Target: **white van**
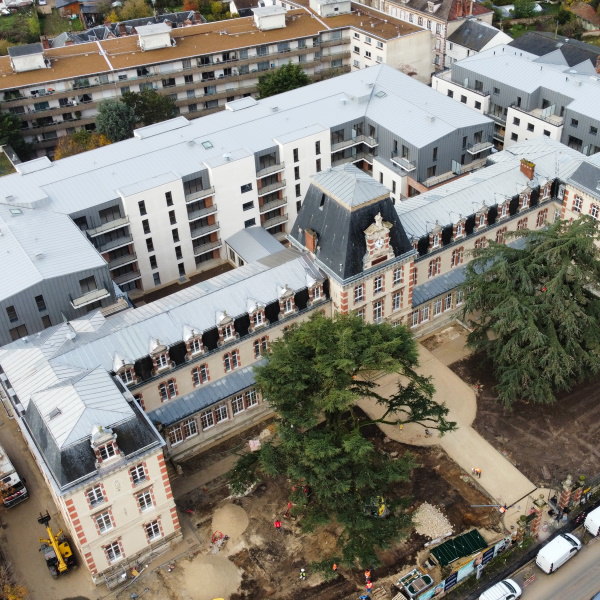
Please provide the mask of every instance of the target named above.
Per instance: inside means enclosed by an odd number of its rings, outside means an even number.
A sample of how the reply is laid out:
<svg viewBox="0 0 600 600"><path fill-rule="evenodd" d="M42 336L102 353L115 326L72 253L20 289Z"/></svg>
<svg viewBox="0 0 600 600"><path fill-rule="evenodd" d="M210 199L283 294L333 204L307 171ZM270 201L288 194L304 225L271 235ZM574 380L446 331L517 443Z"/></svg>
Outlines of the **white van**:
<svg viewBox="0 0 600 600"><path fill-rule="evenodd" d="M586 517L584 523L585 528L591 535L596 536L600 535L600 506L590 512Z"/></svg>
<svg viewBox="0 0 600 600"><path fill-rule="evenodd" d="M575 536L569 533L565 533L558 536L541 548L536 557L536 563L541 570L548 574L553 572L565 563L581 549L582 545L581 541Z"/></svg>
<svg viewBox="0 0 600 600"><path fill-rule="evenodd" d="M515 600L521 597L522 591L519 585L514 581L510 579L506 579L496 584L492 587L485 591L480 595L479 600Z"/></svg>

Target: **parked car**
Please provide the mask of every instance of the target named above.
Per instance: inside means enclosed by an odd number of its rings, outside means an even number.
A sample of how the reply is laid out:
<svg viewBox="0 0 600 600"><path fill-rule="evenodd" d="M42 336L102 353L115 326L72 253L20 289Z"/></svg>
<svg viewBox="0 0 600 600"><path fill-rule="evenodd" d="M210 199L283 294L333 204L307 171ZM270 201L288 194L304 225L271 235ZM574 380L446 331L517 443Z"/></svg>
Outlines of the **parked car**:
<svg viewBox="0 0 600 600"><path fill-rule="evenodd" d="M496 584L481 594L478 600L515 600L521 597L522 591L519 585L513 579L506 579Z"/></svg>
<svg viewBox="0 0 600 600"><path fill-rule="evenodd" d="M575 536L569 533L565 533L559 535L541 548L536 557L536 563L541 570L548 574L552 573L556 570L571 558L581 549L582 545L581 541Z"/></svg>

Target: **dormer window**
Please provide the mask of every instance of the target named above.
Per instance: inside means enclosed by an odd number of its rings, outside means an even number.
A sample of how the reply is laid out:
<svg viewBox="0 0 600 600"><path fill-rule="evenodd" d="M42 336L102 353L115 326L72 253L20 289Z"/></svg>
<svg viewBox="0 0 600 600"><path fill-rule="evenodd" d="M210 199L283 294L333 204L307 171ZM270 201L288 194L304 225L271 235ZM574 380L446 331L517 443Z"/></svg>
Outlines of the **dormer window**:
<svg viewBox="0 0 600 600"><path fill-rule="evenodd" d="M292 297L284 299L283 306L283 312L287 314L293 312L294 308L294 301Z"/></svg>
<svg viewBox="0 0 600 600"><path fill-rule="evenodd" d="M191 354L194 355L201 353L203 350L202 342L201 338L196 337L198 338L193 338L189 343L189 349Z"/></svg>
<svg viewBox="0 0 600 600"><path fill-rule="evenodd" d="M434 2L429 1L427 4L427 8L428 12L433 13L435 8Z"/></svg>
<svg viewBox="0 0 600 600"><path fill-rule="evenodd" d="M462 221L460 221L456 224L455 233L455 237L458 238L463 236L464 234L464 225Z"/></svg>
<svg viewBox="0 0 600 600"><path fill-rule="evenodd" d="M294 299L294 292L286 285L278 289L280 311L285 315L288 315L292 313L296 310Z"/></svg>
<svg viewBox="0 0 600 600"><path fill-rule="evenodd" d="M262 310L257 310L252 316L252 321L255 328L260 326L264 324L264 314Z"/></svg>
<svg viewBox="0 0 600 600"><path fill-rule="evenodd" d="M315 302L323 298L323 293L322 284L316 284L311 288L309 289L309 293L311 301Z"/></svg>
<svg viewBox="0 0 600 600"><path fill-rule="evenodd" d="M169 367L169 360L168 353L161 353L156 356L155 359L156 368L159 369L164 369Z"/></svg>
<svg viewBox="0 0 600 600"><path fill-rule="evenodd" d="M509 210L508 202L505 202L501 207L500 216L501 218L505 218L508 216Z"/></svg>
<svg viewBox="0 0 600 600"><path fill-rule="evenodd" d="M438 233L436 233L432 235L432 240L431 244L432 248L438 248L440 245L440 234Z"/></svg>
<svg viewBox="0 0 600 600"><path fill-rule="evenodd" d="M119 371L118 375L123 383L127 385L136 383L135 370L131 367L126 367Z"/></svg>
<svg viewBox="0 0 600 600"><path fill-rule="evenodd" d="M522 210L528 207L529 203L529 194L521 194L519 202L519 206L520 210Z"/></svg>
<svg viewBox="0 0 600 600"><path fill-rule="evenodd" d="M234 329L233 324L227 324L222 327L223 335L224 340L232 339L234 336Z"/></svg>
<svg viewBox="0 0 600 600"><path fill-rule="evenodd" d="M118 455L118 451L114 442L110 442L110 443L102 445L97 448L97 455L100 461L104 462Z"/></svg>
<svg viewBox="0 0 600 600"><path fill-rule="evenodd" d="M484 213L482 213L478 215L478 227L484 227L486 224L486 218Z"/></svg>

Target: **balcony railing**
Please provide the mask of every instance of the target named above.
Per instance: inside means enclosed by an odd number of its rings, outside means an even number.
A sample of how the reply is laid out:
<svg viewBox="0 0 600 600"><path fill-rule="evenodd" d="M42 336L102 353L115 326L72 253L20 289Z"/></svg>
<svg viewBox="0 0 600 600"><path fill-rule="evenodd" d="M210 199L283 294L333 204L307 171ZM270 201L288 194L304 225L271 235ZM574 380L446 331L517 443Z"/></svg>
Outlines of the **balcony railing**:
<svg viewBox="0 0 600 600"><path fill-rule="evenodd" d="M281 171L285 168L285 164L286 163L282 162L277 164L271 165L257 171L257 178L261 178L268 175Z"/></svg>
<svg viewBox="0 0 600 600"><path fill-rule="evenodd" d="M215 194L215 189L212 185L211 187L195 192L186 195L185 198L186 204Z"/></svg>
<svg viewBox="0 0 600 600"><path fill-rule="evenodd" d="M490 139L489 141L481 142L474 144L467 148L467 152L472 155L477 155L484 151L491 149L494 145Z"/></svg>
<svg viewBox="0 0 600 600"><path fill-rule="evenodd" d="M356 137L333 144L332 143L331 149L332 153L347 148L364 143L365 144L370 147L375 147L379 144L376 139L372 137L363 135L358 135Z"/></svg>
<svg viewBox="0 0 600 600"><path fill-rule="evenodd" d="M103 224L98 227L92 229L88 229L87 232L90 237L96 237L100 235L104 234L129 225L129 216L121 217L121 218L110 221Z"/></svg>
<svg viewBox="0 0 600 600"><path fill-rule="evenodd" d="M213 232L219 229L219 222L201 227L195 227L197 228L190 227L191 235L192 239L198 238Z"/></svg>
<svg viewBox="0 0 600 600"><path fill-rule="evenodd" d="M338 158L332 161L332 166L338 166L343 164L350 163L358 162L364 160L372 164L373 157L371 153L367 152L358 152L351 155Z"/></svg>
<svg viewBox="0 0 600 600"><path fill-rule="evenodd" d="M217 212L217 205L215 204L211 206L205 207L200 209L188 210L188 219L190 222Z"/></svg>
<svg viewBox="0 0 600 600"><path fill-rule="evenodd" d="M218 248L222 246L222 240L218 240L213 242L209 242L193 247L194 252L194 256L198 256Z"/></svg>
<svg viewBox="0 0 600 600"><path fill-rule="evenodd" d="M102 288L83 293L81 296L75 298L71 298L71 304L74 309L78 309L84 306L88 305L106 298L110 297L110 293L106 289Z"/></svg>
<svg viewBox="0 0 600 600"><path fill-rule="evenodd" d="M287 199L284 195L284 197L268 202L259 207L260 214L267 212L286 205L287 203Z"/></svg>
<svg viewBox="0 0 600 600"><path fill-rule="evenodd" d="M281 189L285 188L286 184L286 180L282 180L271 184L264 186L257 190L257 195L260 197Z"/></svg>
<svg viewBox="0 0 600 600"><path fill-rule="evenodd" d="M109 259L108 264L109 270L113 270L126 265L137 261L137 256L135 252L131 252L125 255L121 256L114 259Z"/></svg>
<svg viewBox="0 0 600 600"><path fill-rule="evenodd" d="M416 165L405 158L400 157L396 155L392 155L391 159L390 159L392 163L407 172L411 172L416 170Z"/></svg>
<svg viewBox="0 0 600 600"><path fill-rule="evenodd" d="M132 271L113 277L113 281L118 285L121 285L141 278L141 273L137 270L132 270Z"/></svg>
<svg viewBox="0 0 600 600"><path fill-rule="evenodd" d="M101 252L107 252L132 243L133 240L132 235L128 235L124 236L121 236L118 238L110 240L100 245L96 248Z"/></svg>
<svg viewBox="0 0 600 600"><path fill-rule="evenodd" d="M260 225L265 229L276 226L283 223L287 222L289 219L287 214L283 215L279 215L275 217L266 220Z"/></svg>

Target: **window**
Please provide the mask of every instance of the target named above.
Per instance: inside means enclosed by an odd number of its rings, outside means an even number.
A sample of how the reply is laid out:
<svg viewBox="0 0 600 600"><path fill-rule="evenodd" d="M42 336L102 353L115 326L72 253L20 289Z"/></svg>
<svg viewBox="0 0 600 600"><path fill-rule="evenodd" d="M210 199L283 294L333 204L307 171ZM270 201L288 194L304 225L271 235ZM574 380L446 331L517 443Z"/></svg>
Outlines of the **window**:
<svg viewBox="0 0 600 600"><path fill-rule="evenodd" d="M444 311L449 310L452 308L452 294L450 293L446 295L446 297L444 299Z"/></svg>
<svg viewBox="0 0 600 600"><path fill-rule="evenodd" d="M298 148L294 148L293 151L293 162L298 162L299 158L299 152Z"/></svg>
<svg viewBox="0 0 600 600"><path fill-rule="evenodd" d="M458 306L462 304L463 303L464 295L464 291L460 289L456 291L456 306Z"/></svg>
<svg viewBox="0 0 600 600"><path fill-rule="evenodd" d="M421 310L421 322L425 322L429 320L430 314L429 316L430 310L428 305Z"/></svg>
<svg viewBox="0 0 600 600"><path fill-rule="evenodd" d="M477 110L481 110L481 102L479 101L475 101L474 106L475 109Z"/></svg>
<svg viewBox="0 0 600 600"><path fill-rule="evenodd" d="M169 207L173 205L172 193L169 191L168 190L165 194L166 203Z"/></svg>
<svg viewBox="0 0 600 600"><path fill-rule="evenodd" d="M464 229L463 222L458 222L455 226L455 238L462 237L464 233Z"/></svg>
<svg viewBox="0 0 600 600"><path fill-rule="evenodd" d="M403 295L402 290L401 290L394 292L392 295L392 311L396 311L402 308L402 303Z"/></svg>
<svg viewBox="0 0 600 600"><path fill-rule="evenodd" d="M144 202L143 200L138 202L138 206L139 210L141 216L145 216L147 213L146 207L145 204L145 200Z"/></svg>
<svg viewBox="0 0 600 600"><path fill-rule="evenodd" d="M178 243L180 240L178 230L179 229L175 228L172 231L172 235L173 241L174 243Z"/></svg>
<svg viewBox="0 0 600 600"><path fill-rule="evenodd" d="M157 265L157 260L155 255L151 255L150 257L149 255L149 261L151 269L155 269L158 268Z"/></svg>
<svg viewBox="0 0 600 600"><path fill-rule="evenodd" d="M441 261L440 257L437 257L429 262L428 271L428 278L430 278L440 273L441 267Z"/></svg>
<svg viewBox="0 0 600 600"><path fill-rule="evenodd" d="M393 286L398 285L403 283L403 267L398 267L394 269L393 274Z"/></svg>
<svg viewBox="0 0 600 600"><path fill-rule="evenodd" d="M129 470L130 478L133 484L136 485L142 482L147 480L147 476L145 468L143 463L139 463L139 464L133 467Z"/></svg>
<svg viewBox="0 0 600 600"><path fill-rule="evenodd" d="M372 44L372 40L371 37L367 36L365 36L365 43L370 45Z"/></svg>
<svg viewBox="0 0 600 600"><path fill-rule="evenodd" d="M251 218L253 219L246 220L244 223L244 227L246 228L251 227L255 225L255 218Z"/></svg>
<svg viewBox="0 0 600 600"><path fill-rule="evenodd" d="M353 48L353 52L356 54L360 54L360 50L359 46L354 46Z"/></svg>
<svg viewBox="0 0 600 600"><path fill-rule="evenodd" d="M364 295L365 290L364 283L358 285L354 287L354 303L359 303L365 300Z"/></svg>
<svg viewBox="0 0 600 600"><path fill-rule="evenodd" d="M499 88L495 87L493 89L493 94L498 95L500 92Z"/></svg>
<svg viewBox="0 0 600 600"><path fill-rule="evenodd" d="M293 298L286 298L283 303L283 309L285 314L287 314L293 312L294 308L294 302Z"/></svg>
<svg viewBox="0 0 600 600"><path fill-rule="evenodd" d="M299 166L295 166L294 169L294 176L295 180L301 179L300 178L300 170Z"/></svg>
<svg viewBox="0 0 600 600"><path fill-rule="evenodd" d="M243 211L245 211L250 210L254 208L254 204L253 201L250 201L242 204Z"/></svg>
<svg viewBox="0 0 600 600"><path fill-rule="evenodd" d="M51 320L49 316L48 315L44 315L43 317L42 315L42 324L44 328L48 328L48 327L52 326Z"/></svg>
<svg viewBox="0 0 600 600"><path fill-rule="evenodd" d="M542 210L538 213L536 220L536 227L542 227L546 222L548 213L548 209L547 208ZM590 214L592 214L591 208L590 210Z"/></svg>
<svg viewBox="0 0 600 600"><path fill-rule="evenodd" d="M163 382L159 384L159 395L162 402L175 398L177 395L177 388L175 379L170 379L169 381Z"/></svg>
<svg viewBox="0 0 600 600"><path fill-rule="evenodd" d="M534 124L530 123L528 123L527 126L527 130L531 132L534 132Z"/></svg>
<svg viewBox="0 0 600 600"><path fill-rule="evenodd" d="M101 485L97 485L91 488L86 491L87 500L91 507L95 506L105 501L105 498L103 492L103 488Z"/></svg>
<svg viewBox="0 0 600 600"><path fill-rule="evenodd" d="M153 540L161 537L161 531L159 522L160 521L156 520L144 525L144 527L148 541L152 541Z"/></svg>
<svg viewBox="0 0 600 600"><path fill-rule="evenodd" d="M571 127L577 128L578 126L578 120L573 118L571 120Z"/></svg>
<svg viewBox="0 0 600 600"><path fill-rule="evenodd" d="M496 243L500 244L504 244L505 242L505 236L507 229L506 227L497 230L496 235Z"/></svg>
<svg viewBox="0 0 600 600"><path fill-rule="evenodd" d="M376 294L380 293L384 291L384 280L383 276L378 276L374 278L373 283L373 293Z"/></svg>
<svg viewBox="0 0 600 600"><path fill-rule="evenodd" d="M579 213L581 212L583 204L583 199L579 196L575 195L573 202L572 210Z"/></svg>
<svg viewBox="0 0 600 600"><path fill-rule="evenodd" d="M513 117L513 125L518 126L520 125L520 119L516 117Z"/></svg>
<svg viewBox="0 0 600 600"><path fill-rule="evenodd" d="M243 393L234 397L231 402L232 414L234 416L244 411L245 410L244 399Z"/></svg>
<svg viewBox="0 0 600 600"><path fill-rule="evenodd" d="M543 135L547 137L550 137L550 131L546 130L543 130Z"/></svg>
<svg viewBox="0 0 600 600"><path fill-rule="evenodd" d="M170 210L172 211L169 211L169 216L170 224L174 225L177 222L176 219L175 211L174 210Z"/></svg>
<svg viewBox="0 0 600 600"><path fill-rule="evenodd" d="M321 159L317 159L316 162L316 171L319 172L320 172L322 167L321 166Z"/></svg>
<svg viewBox="0 0 600 600"><path fill-rule="evenodd" d="M299 184L295 184L295 196L297 197L301 197L301 184L297 183Z"/></svg>
<svg viewBox="0 0 600 600"><path fill-rule="evenodd" d="M411 327L414 327L418 325L419 323L419 310L414 310L411 316Z"/></svg>
<svg viewBox="0 0 600 600"><path fill-rule="evenodd" d="M246 193L252 190L252 183L242 184L240 189L241 191L241 193Z"/></svg>
<svg viewBox="0 0 600 600"><path fill-rule="evenodd" d="M200 414L200 421L202 429L205 430L210 428L215 425L214 416L212 411L206 411Z"/></svg>
<svg viewBox="0 0 600 600"><path fill-rule="evenodd" d="M514 141L518 141L518 134L517 134L513 132L512 134L511 132L511 140Z"/></svg>
<svg viewBox="0 0 600 600"><path fill-rule="evenodd" d="M135 374L134 369L130 368L126 368L121 370L118 374L121 380L126 384L130 384L134 382L135 380Z"/></svg>
<svg viewBox="0 0 600 600"><path fill-rule="evenodd" d="M466 104L467 102L467 97L465 95L461 95L460 100L460 102Z"/></svg>
<svg viewBox="0 0 600 600"><path fill-rule="evenodd" d="M215 411L214 411L216 423L219 423L228 420L228 415L227 406L223 404L215 408Z"/></svg>
<svg viewBox="0 0 600 600"><path fill-rule="evenodd" d="M268 347L268 338L269 337L265 336L261 338L256 340L255 340L253 344L254 350L254 355L256 359L268 351Z"/></svg>
<svg viewBox="0 0 600 600"><path fill-rule="evenodd" d="M528 218L526 217L521 219L517 222L517 230L522 230L527 229L528 225Z"/></svg>
<svg viewBox="0 0 600 600"><path fill-rule="evenodd" d="M454 94L453 90L449 90L451 89L447 90L447 95L449 98L453 98Z"/></svg>
<svg viewBox="0 0 600 600"><path fill-rule="evenodd" d="M207 364L202 364L192 369L192 378L194 386L198 386L208 381L209 379L209 372Z"/></svg>
<svg viewBox="0 0 600 600"><path fill-rule="evenodd" d="M180 246L176 246L175 249L176 259L180 260L181 258L182 260L182 251Z"/></svg>
<svg viewBox="0 0 600 600"><path fill-rule="evenodd" d="M104 551L107 559L109 563L114 563L123 558L122 550L119 542L116 541L104 547Z"/></svg>
<svg viewBox="0 0 600 600"><path fill-rule="evenodd" d="M251 318L253 327L259 327L264 324L264 313L259 309L253 314Z"/></svg>
<svg viewBox="0 0 600 600"><path fill-rule="evenodd" d="M28 333L27 329L25 325L21 325L10 329L9 332L12 341L13 340L14 341L26 336Z"/></svg>
<svg viewBox="0 0 600 600"><path fill-rule="evenodd" d="M597 135L598 131L598 128L594 126L590 126L590 130L589 131L590 135Z"/></svg>
<svg viewBox="0 0 600 600"><path fill-rule="evenodd" d="M364 321L365 320L366 310L364 306L354 311L354 314L358 317Z"/></svg>
<svg viewBox="0 0 600 600"><path fill-rule="evenodd" d="M16 310L14 306L9 306L6 308L6 312L10 322L15 322L19 320Z"/></svg>
<svg viewBox="0 0 600 600"><path fill-rule="evenodd" d="M481 227L485 226L486 224L486 215L483 213L479 215L478 220L478 226Z"/></svg>
<svg viewBox="0 0 600 600"><path fill-rule="evenodd" d="M600 206L597 204L591 204L589 213L592 218L597 219L600 213Z"/></svg>
<svg viewBox="0 0 600 600"><path fill-rule="evenodd" d="M367 51L369 50L365 51L365 56L367 59L371 59L372 57L371 51Z"/></svg>
<svg viewBox="0 0 600 600"><path fill-rule="evenodd" d="M452 251L451 260L451 267L455 267L459 265L460 264L462 264L464 255L464 247L459 247L461 248L457 248Z"/></svg>
<svg viewBox="0 0 600 600"><path fill-rule="evenodd" d="M94 517L97 529L100 534L104 533L113 529L113 523L111 517L110 512L104 512L99 514Z"/></svg>
<svg viewBox="0 0 600 600"><path fill-rule="evenodd" d="M474 242L475 249L478 249L485 248L487 244L487 241L485 237L480 237Z"/></svg>
<svg viewBox="0 0 600 600"><path fill-rule="evenodd" d="M152 496L151 492L148 490L137 495L137 501L140 511L145 511L151 509L154 505Z"/></svg>
<svg viewBox="0 0 600 600"><path fill-rule="evenodd" d="M436 233L432 235L432 240L431 244L432 248L438 248L440 245L440 234L438 233Z"/></svg>
<svg viewBox="0 0 600 600"><path fill-rule="evenodd" d="M35 297L35 301L39 312L42 312L47 310L47 308L44 300L43 295L39 295Z"/></svg>
<svg viewBox="0 0 600 600"><path fill-rule="evenodd" d="M376 47L379 49L383 49L383 42L379 41L376 42Z"/></svg>
<svg viewBox="0 0 600 600"><path fill-rule="evenodd" d="M503 203L501 207L499 216L500 218L504 218L508 216L509 212L509 205L508 201L504 203Z"/></svg>
<svg viewBox="0 0 600 600"><path fill-rule="evenodd" d="M320 141L316 141L315 144L315 153L316 155L320 155L321 153L321 143Z"/></svg>
<svg viewBox="0 0 600 600"><path fill-rule="evenodd" d="M240 361L239 352L237 349L230 352L224 354L223 360L224 364L225 372L231 371L237 368L241 365Z"/></svg>
<svg viewBox="0 0 600 600"><path fill-rule="evenodd" d="M360 35L356 32L355 31L353 37L356 39L360 39Z"/></svg>
<svg viewBox="0 0 600 600"><path fill-rule="evenodd" d="M194 417L186 420L181 423L181 430L185 439L192 437L198 434L197 423Z"/></svg>
<svg viewBox="0 0 600 600"><path fill-rule="evenodd" d="M246 401L246 408L250 408L257 405L258 403L258 398L257 393L255 389L252 389L247 391L245 395Z"/></svg>
<svg viewBox="0 0 600 600"><path fill-rule="evenodd" d="M437 160L438 156L438 147L434 147L432 153L432 160L435 161Z"/></svg>
<svg viewBox="0 0 600 600"><path fill-rule="evenodd" d="M146 241L147 251L150 252L154 252L154 249L153 242L152 238L147 238Z"/></svg>
<svg viewBox="0 0 600 600"><path fill-rule="evenodd" d="M437 299L434 303L433 314L434 317L439 315L442 311L442 301L441 299Z"/></svg>
<svg viewBox="0 0 600 600"><path fill-rule="evenodd" d="M84 293L94 291L98 288L94 276L91 276L84 279L80 280L80 284L81 292Z"/></svg>

